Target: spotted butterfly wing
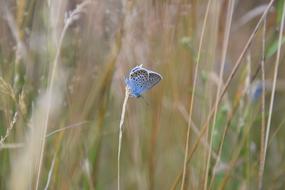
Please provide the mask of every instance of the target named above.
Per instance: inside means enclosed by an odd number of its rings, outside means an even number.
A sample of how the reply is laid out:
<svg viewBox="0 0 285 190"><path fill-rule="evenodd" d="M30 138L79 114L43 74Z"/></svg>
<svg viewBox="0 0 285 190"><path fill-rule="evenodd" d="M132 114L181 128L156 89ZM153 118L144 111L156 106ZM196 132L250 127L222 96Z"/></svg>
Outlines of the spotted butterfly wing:
<svg viewBox="0 0 285 190"><path fill-rule="evenodd" d="M148 71L145 69L139 66L135 68L131 70L131 71L128 78L127 77L126 82L128 86L132 96L136 97L140 97L142 93L148 89L147 87L148 75Z"/></svg>
<svg viewBox="0 0 285 190"><path fill-rule="evenodd" d="M147 70L142 67L143 65L142 64L140 65L135 67L130 71L130 75L131 74L138 70Z"/></svg>
<svg viewBox="0 0 285 190"><path fill-rule="evenodd" d="M149 71L149 76L148 89L150 89L158 83L159 83L162 78L163 77L159 74L155 72L151 71Z"/></svg>
<svg viewBox="0 0 285 190"><path fill-rule="evenodd" d="M129 76L126 80L126 83L130 91L130 94L135 97L140 97L141 95L141 94L150 89L162 79L161 75L155 72L147 70L140 65L141 66L137 66L130 71Z"/></svg>

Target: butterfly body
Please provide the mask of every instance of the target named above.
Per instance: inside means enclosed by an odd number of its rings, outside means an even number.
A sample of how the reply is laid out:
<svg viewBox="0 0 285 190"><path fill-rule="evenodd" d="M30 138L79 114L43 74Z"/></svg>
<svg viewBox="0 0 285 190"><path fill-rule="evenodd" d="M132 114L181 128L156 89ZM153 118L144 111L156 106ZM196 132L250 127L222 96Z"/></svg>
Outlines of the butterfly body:
<svg viewBox="0 0 285 190"><path fill-rule="evenodd" d="M130 91L130 95L134 97L141 97L142 93L143 93L149 90L155 85L162 79L162 76L160 74L153 71L148 70L142 67L142 65L138 65L140 66L137 66L130 71L129 75L126 79L125 82L127 86Z"/></svg>

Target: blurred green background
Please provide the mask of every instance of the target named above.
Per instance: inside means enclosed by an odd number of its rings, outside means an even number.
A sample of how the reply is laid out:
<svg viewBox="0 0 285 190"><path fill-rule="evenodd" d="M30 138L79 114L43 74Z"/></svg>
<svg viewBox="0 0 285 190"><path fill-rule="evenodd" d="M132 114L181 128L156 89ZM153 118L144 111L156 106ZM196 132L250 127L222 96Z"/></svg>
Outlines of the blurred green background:
<svg viewBox="0 0 285 190"><path fill-rule="evenodd" d="M163 77L162 81L141 98L129 98L126 111L120 164L121 170L121 189L199 189L231 189L235 190L256 189L285 189L285 143L284 117L285 105L284 98L285 86L283 21L282 21L284 0L277 0L269 7L269 1L261 0L244 1L234 0L189 0L147 0L143 1L129 0L94 0L90 1L74 0L65 1L51 0L0 0L0 189L117 189L117 159L119 124L124 96L125 85L124 81L130 69L143 63L144 67L160 73ZM181 176L187 151L187 163L183 181ZM224 88L225 92L218 105L216 103ZM252 33L258 24L257 30L250 39ZM189 149L185 146L187 142L187 132ZM273 91L274 99L270 99Z"/></svg>

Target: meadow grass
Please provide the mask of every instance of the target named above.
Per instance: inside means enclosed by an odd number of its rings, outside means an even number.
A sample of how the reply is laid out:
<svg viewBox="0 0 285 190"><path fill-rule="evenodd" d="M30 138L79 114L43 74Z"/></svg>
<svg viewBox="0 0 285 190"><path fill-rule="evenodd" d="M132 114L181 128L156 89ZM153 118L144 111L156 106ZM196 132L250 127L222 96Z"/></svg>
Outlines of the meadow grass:
<svg viewBox="0 0 285 190"><path fill-rule="evenodd" d="M78 0L64 1L14 0L8 1L0 0L0 189L136 189L140 190L169 189L210 189L281 189L285 189L284 102L285 81L284 76L284 33L285 5L283 0L229 1L210 0L196 1L166 1L160 0L132 1L126 0L118 1ZM124 81L130 69L140 64L163 75L163 80L140 98L130 97Z"/></svg>

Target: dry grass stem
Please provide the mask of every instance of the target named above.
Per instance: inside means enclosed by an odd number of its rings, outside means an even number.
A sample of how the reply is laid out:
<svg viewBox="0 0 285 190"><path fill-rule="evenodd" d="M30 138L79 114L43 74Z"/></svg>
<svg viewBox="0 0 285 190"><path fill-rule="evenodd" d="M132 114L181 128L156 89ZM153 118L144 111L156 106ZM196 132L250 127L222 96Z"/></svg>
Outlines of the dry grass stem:
<svg viewBox="0 0 285 190"><path fill-rule="evenodd" d="M278 43L278 46L275 64L273 80L272 85L273 85L272 88L270 100L267 123L266 128L264 146L264 154L262 160L263 160L262 163L261 169L260 169L262 173L261 175L263 176L264 169L266 160L267 148L268 148L269 136L270 132L272 115L273 109L273 104L275 99L275 95L277 79L279 68L280 61L280 57L282 41L283 33L284 29L285 13L285 3L283 3L282 20L281 18L280 27ZM262 189L262 184L260 186ZM260 177L261 179L263 178L261 177ZM258 182L261 183L263 182Z"/></svg>
<svg viewBox="0 0 285 190"><path fill-rule="evenodd" d="M45 189L136 189L209 190L220 189L282 189L285 185L283 178L285 145L283 147L285 102L282 96L285 91L284 67L285 51L283 0L258 1L254 2L230 0L183 1L85 0L76 1L40 0L0 0L0 177L0 189L34 190ZM157 75L134 69L136 65L144 65L148 70L157 72L164 78L156 86ZM132 98L137 91L143 93L143 98ZM126 75L131 78L128 85L123 84ZM276 171L272 176L270 171Z"/></svg>
<svg viewBox="0 0 285 190"><path fill-rule="evenodd" d="M265 125L266 125L265 116L265 72L264 68L265 58L265 46L266 28L266 18L264 21L262 37L262 51L261 66L262 84L262 88L261 113L262 111L261 120L261 127L260 146L260 161L258 175L258 189L261 190L262 188L263 175L264 169L263 170L264 161L266 160L263 160L264 150Z"/></svg>
<svg viewBox="0 0 285 190"><path fill-rule="evenodd" d="M242 62L241 62L245 54L249 48L251 44L258 29L263 21L274 1L275 0L271 0L263 14L259 20L256 26L250 36L240 55L237 60L230 74L220 95L218 101L218 106L219 106L231 82ZM206 121L202 126L202 128L199 135L197 139L192 147L193 147L190 152L186 161L186 164L190 161L200 142L203 136L206 131L208 125L213 116L215 108L215 107L212 108L210 112ZM171 189L175 189L176 185L178 184L179 180L182 176L184 172L182 171L177 177ZM184 166L183 169L184 171Z"/></svg>
<svg viewBox="0 0 285 190"><path fill-rule="evenodd" d="M203 41L205 33L209 10L212 0L209 0L207 4L207 6L203 22L202 31L200 39L197 57L194 74L193 89L192 93L191 94L189 112L187 129L187 133L185 145L185 152L183 165L183 169L181 186L180 190L184 190L185 181L187 170L187 160L189 149L189 142L190 138L191 124L194 101L195 93L197 82L199 66L201 53Z"/></svg>
<svg viewBox="0 0 285 190"><path fill-rule="evenodd" d="M125 119L125 115L127 103L129 96L130 93L128 87L126 87L125 90L125 95L123 104L122 109L120 122L119 127L119 137L118 148L117 165L117 177L118 187L117 185L118 190L120 190L120 166L121 150L122 142L123 128L123 124Z"/></svg>
<svg viewBox="0 0 285 190"><path fill-rule="evenodd" d="M38 172L37 176L35 189L39 188L40 177L41 173L41 168L43 160L44 150L45 150L46 136L50 114L51 106L53 98L52 95L53 95L55 78L56 78L57 70L59 62L60 55L62 43L67 30L71 24L75 21L79 19L79 14L83 12L85 7L91 2L88 1L83 1L81 4L76 7L76 9L71 12L69 16L65 19L65 23L63 28L60 34L60 37L56 48L56 52L54 60L51 66L51 72L47 93L48 97L47 98L47 110L46 115L44 121L44 130L42 135L41 150L39 161Z"/></svg>
<svg viewBox="0 0 285 190"><path fill-rule="evenodd" d="M222 54L220 71L219 76L219 80L218 87L216 95L215 105L214 110L213 122L211 131L210 136L210 147L208 152L208 156L207 160L206 169L204 180L204 190L206 190L207 189L208 179L210 164L211 155L213 142L213 138L215 130L217 116L218 106L218 100L223 83L222 80L223 82L224 71L227 53L228 46L230 33L232 22L232 18L234 10L234 6L235 2L234 0L230 0L228 4L227 15L225 33L223 43ZM215 165L219 163L220 157L220 155L219 155L217 161L216 159L216 164L214 164L214 169L215 167ZM214 178L214 172L212 175L213 175Z"/></svg>
<svg viewBox="0 0 285 190"><path fill-rule="evenodd" d="M54 168L56 157L57 156L54 156L52 161L48 175L48 176L45 188L44 189L44 190L48 190L49 188L50 183L52 176Z"/></svg>
<svg viewBox="0 0 285 190"><path fill-rule="evenodd" d="M83 122L79 122L62 128L58 129L57 129L51 132L46 135L46 138L58 133L61 132L66 131L64 130L69 129L81 127L90 122L86 121L81 121Z"/></svg>

